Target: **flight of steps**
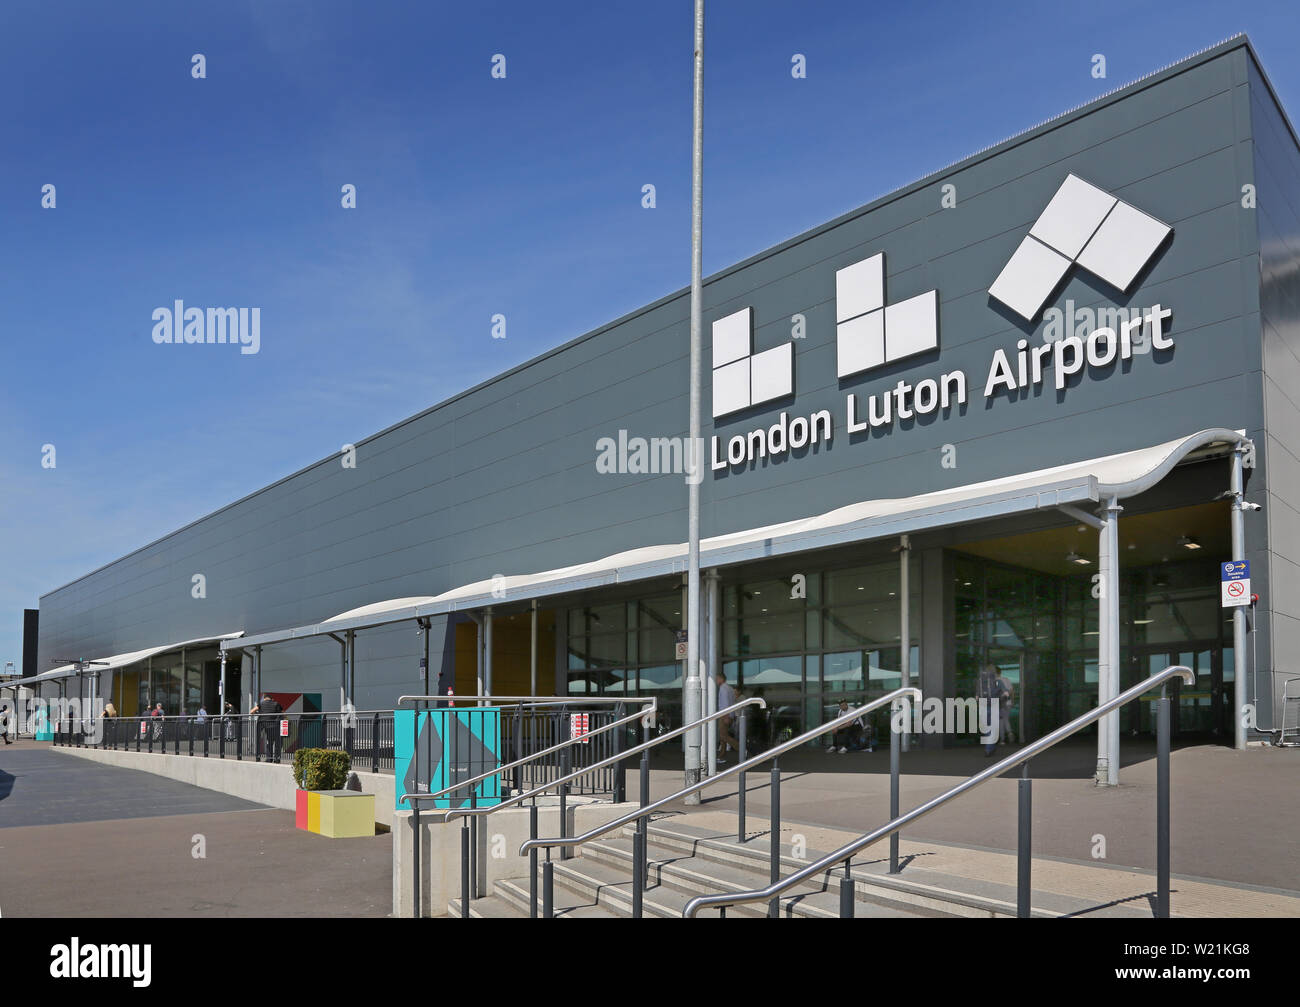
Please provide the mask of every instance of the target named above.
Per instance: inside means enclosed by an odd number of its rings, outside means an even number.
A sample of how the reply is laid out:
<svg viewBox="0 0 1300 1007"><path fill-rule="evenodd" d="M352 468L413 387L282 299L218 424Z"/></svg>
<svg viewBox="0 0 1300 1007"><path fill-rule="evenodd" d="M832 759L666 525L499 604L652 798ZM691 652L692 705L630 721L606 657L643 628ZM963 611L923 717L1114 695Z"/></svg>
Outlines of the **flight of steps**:
<svg viewBox="0 0 1300 1007"><path fill-rule="evenodd" d="M743 845L720 838L708 838L677 816L650 823L648 852L649 884L643 895L643 916L679 918L686 903L695 896L760 889L769 883L769 852L764 840L751 840ZM629 827L583 845L580 857L554 861L554 912L560 918L626 918L632 915L633 828ZM839 918L839 875L828 882L824 875L783 895L779 901L780 916L790 918ZM855 917L888 918L954 915L941 904L917 905L887 889L859 881L856 885ZM490 895L471 901L470 916L480 918L516 918L528 916L529 886L527 878L497 882ZM767 914L766 902L728 907L728 915L759 917ZM787 875L801 863L783 856L782 875ZM451 900L447 910L452 917L460 916L460 899ZM538 870L538 907L541 914L541 863ZM700 916L717 916L716 908L703 911Z"/></svg>

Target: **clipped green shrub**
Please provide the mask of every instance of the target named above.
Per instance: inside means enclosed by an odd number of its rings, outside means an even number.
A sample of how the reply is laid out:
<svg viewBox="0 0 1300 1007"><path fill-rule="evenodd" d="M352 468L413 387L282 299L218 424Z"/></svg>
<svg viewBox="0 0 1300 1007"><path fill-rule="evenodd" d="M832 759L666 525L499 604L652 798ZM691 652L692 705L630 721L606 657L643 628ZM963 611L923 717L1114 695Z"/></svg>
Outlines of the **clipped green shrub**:
<svg viewBox="0 0 1300 1007"><path fill-rule="evenodd" d="M314 748L296 750L294 757L293 772L295 783L300 789L311 791L334 790L344 789L350 769L350 756L345 752Z"/></svg>

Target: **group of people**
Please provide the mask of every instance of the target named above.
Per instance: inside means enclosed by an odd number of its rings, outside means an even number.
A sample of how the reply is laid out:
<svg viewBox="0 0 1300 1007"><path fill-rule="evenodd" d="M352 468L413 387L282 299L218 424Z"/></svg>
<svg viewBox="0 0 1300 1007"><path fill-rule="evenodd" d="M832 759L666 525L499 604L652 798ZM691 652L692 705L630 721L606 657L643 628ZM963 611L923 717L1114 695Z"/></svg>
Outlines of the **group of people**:
<svg viewBox="0 0 1300 1007"><path fill-rule="evenodd" d="M279 716L283 711L283 706L269 694L263 694L259 704L252 707L250 713L260 716L258 737L265 742L263 750L267 761L280 763L282 756L282 741L279 728ZM163 740L163 725L166 715L163 702L159 701L144 715L152 721L152 736L155 741ZM226 740L234 740L233 719L238 713L229 701L223 704L223 718L226 723L225 734ZM205 705L201 703L193 718L193 724L201 728L205 727L210 717ZM113 703L107 702L102 715L107 718L118 718L118 713ZM7 708L0 708L0 724L4 723L2 711ZM6 733L5 740L7 745L10 741Z"/></svg>

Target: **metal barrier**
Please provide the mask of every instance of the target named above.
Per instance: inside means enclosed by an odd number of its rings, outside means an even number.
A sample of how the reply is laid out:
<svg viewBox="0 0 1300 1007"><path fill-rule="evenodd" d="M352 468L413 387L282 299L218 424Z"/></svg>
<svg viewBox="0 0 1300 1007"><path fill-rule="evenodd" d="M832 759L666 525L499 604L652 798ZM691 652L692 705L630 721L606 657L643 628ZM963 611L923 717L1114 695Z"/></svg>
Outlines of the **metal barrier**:
<svg viewBox="0 0 1300 1007"><path fill-rule="evenodd" d="M220 716L127 716L61 720L54 725L54 745L242 760L277 762L303 748L319 748L349 752L354 771L394 772L394 716L392 711L361 711L350 714L313 712Z"/></svg>
<svg viewBox="0 0 1300 1007"><path fill-rule="evenodd" d="M1292 684L1300 682L1300 677L1293 677L1285 680L1283 685L1281 718L1281 726L1276 744L1280 747L1293 747L1300 746L1300 687L1295 691L1291 691ZM1288 735L1293 736L1288 741Z"/></svg>
<svg viewBox="0 0 1300 1007"><path fill-rule="evenodd" d="M468 800L472 812L487 813L535 797L531 817L534 836L536 825L536 796L554 786L560 787L561 819L564 815L568 783L608 768L624 757L619 752L620 732L638 721L649 727L657 712L657 700L652 697L593 698L486 697L472 696L450 697L404 696L399 698L399 706L413 701L417 715L413 720L413 749L417 759L414 776L417 791L403 793L397 802L411 805L413 830L413 916L420 917L420 861L421 855L420 802L435 800ZM477 775L459 780L436 792L418 793L419 773L418 716L421 706L448 709L456 702L471 702L489 700L497 704L516 702L532 711L545 707L553 716L564 717L558 722L566 735L563 740ZM545 781L524 793L509 798L501 803L479 809L473 788L476 784L508 772L516 773L532 766L547 767L552 758L559 758L562 776ZM617 715L624 705L639 704L640 708L633 714L621 716L575 737L567 737L570 708L586 704L614 704ZM574 746L599 740L607 736L613 740L615 755L570 772L568 766ZM462 917L467 918L471 890L469 876L472 867L477 849L468 829L464 829L461 836ZM611 768L614 784L612 791L615 801L621 800L623 773ZM472 714L475 708L469 707L457 711L462 714ZM522 743L523 734L521 730L514 737ZM477 834L477 822L475 818L473 833ZM456 813L450 810L444 821Z"/></svg>
<svg viewBox="0 0 1300 1007"><path fill-rule="evenodd" d="M648 841L646 818L655 811L735 775L739 776L738 840L745 842L745 774L751 768L771 760L771 844L770 871L774 883L779 876L780 784L779 756L820 736L847 727L864 714L907 697L920 701L921 690L911 687L900 688L751 758L746 757L746 734L742 709L738 765L706 778L654 803L648 803L648 763L643 755L640 806L637 810L576 837L537 838L534 833L520 848L520 854L530 853L530 869L535 877L536 849L546 849L547 857L544 867L544 917L552 917L550 849L557 847L566 850L583 844L633 822L637 822L637 832L633 838L632 912L635 919L642 916L643 893L648 881L647 858ZM893 804L897 804L899 765L900 733L891 731L891 792ZM699 724L742 708L755 700L749 700L703 719ZM664 740L697 725L688 725L664 736ZM776 916L776 902L773 898L768 915ZM531 892L536 882L529 882Z"/></svg>
<svg viewBox="0 0 1300 1007"><path fill-rule="evenodd" d="M536 850L540 844L537 835L536 796L552 786L559 786L561 798L560 821L562 834L565 826L564 785L581 774L580 770L565 775L545 786L516 796L492 808L452 810L444 814L444 822L459 815L467 820L462 829L462 858L465 852L468 830L468 820L532 798L534 803L530 810L530 839L521 846L520 855L528 851L530 862L530 918L537 918ZM767 709L765 700L756 697L743 700L693 722L643 742L606 761L612 762L640 753L640 804L644 808L648 800L649 782L649 751L656 746L720 718L743 712L749 705ZM547 846L547 857L543 869L543 914L548 917L552 916L553 894L553 864ZM466 916L469 887L462 859L462 917ZM640 915L640 897L634 884L634 913ZM644 853L647 844L642 828L638 847ZM561 842L552 844L561 846L574 845ZM600 768L600 762L590 768Z"/></svg>
<svg viewBox="0 0 1300 1007"><path fill-rule="evenodd" d="M1030 914L1031 821L1031 781L1028 776L1028 762L1039 754L1159 685L1162 691L1157 710L1157 892L1155 917L1168 918L1170 909L1170 857L1169 796L1170 706L1165 683L1178 676L1190 684L1196 679L1192 670L1184 666L1171 666L1106 702L904 815L893 812L892 821L780 880L774 875L771 884L760 890L695 897L687 903L682 916L692 918L703 908L717 906L724 917L727 906L768 900L770 916L781 894L843 863L840 887L840 918L852 918L854 906L854 883L849 872L852 856L887 836L896 837L899 831L960 795L1020 765L1023 773L1019 782L1017 916L1026 919ZM772 841L774 872L779 856L779 839L773 832Z"/></svg>

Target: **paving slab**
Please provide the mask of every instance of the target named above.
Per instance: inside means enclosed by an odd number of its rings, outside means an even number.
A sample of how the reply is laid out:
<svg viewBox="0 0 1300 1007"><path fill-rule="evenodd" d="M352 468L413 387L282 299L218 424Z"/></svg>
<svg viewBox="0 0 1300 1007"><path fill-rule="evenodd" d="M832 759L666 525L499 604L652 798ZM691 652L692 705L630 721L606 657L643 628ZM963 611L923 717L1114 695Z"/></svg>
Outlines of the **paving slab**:
<svg viewBox="0 0 1300 1007"><path fill-rule="evenodd" d="M1300 785L1300 749L1250 748L1241 752L1215 745L1191 745L1173 750L1171 761L1171 857L1174 874L1286 891L1300 887ZM1155 752L1138 741L1127 745L1120 787L1098 788L1091 779L1095 748L1085 742L1064 744L1032 764L1034 856L1151 871L1155 869L1156 821ZM787 821L864 833L889 821L888 751L873 753L797 753L782 757L782 817ZM991 851L1014 852L1017 834L1017 784L1015 778L999 778L935 811L905 831L904 837ZM899 805L904 812L941 793L988 765L979 750L949 752L916 751L903 754ZM765 818L769 800L769 775L766 766L746 778L747 802L750 812ZM652 798L667 797L682 786L682 771L665 762L652 769ZM704 791L704 809L736 809L738 787L734 776ZM629 774L630 794L635 794L635 772ZM690 811L685 804L674 804L671 810Z"/></svg>
<svg viewBox="0 0 1300 1007"><path fill-rule="evenodd" d="M1032 866L1032 907L1060 915L1083 917L1150 917L1153 913L1156 884L1154 872L1052 858L1034 858ZM899 843L901 873L896 877L932 887L1001 902L1014 911L1016 898L1017 858L1014 853L905 838ZM1269 889L1172 874L1171 879L1171 915L1178 917L1254 918L1259 917L1300 917L1300 891ZM786 822L780 832L784 854L792 856L795 839L807 853L801 858L804 863L841 847L860 835L845 830ZM735 815L726 812L699 810L655 822L710 840L736 844ZM858 854L853 867L880 876L889 872L887 842ZM749 819L746 846L768 853L770 831L766 820Z"/></svg>

